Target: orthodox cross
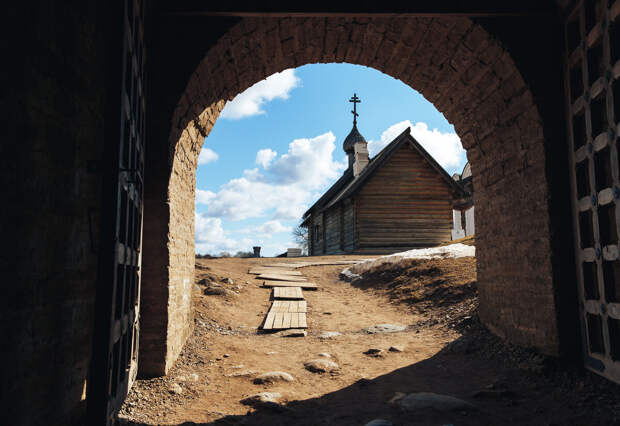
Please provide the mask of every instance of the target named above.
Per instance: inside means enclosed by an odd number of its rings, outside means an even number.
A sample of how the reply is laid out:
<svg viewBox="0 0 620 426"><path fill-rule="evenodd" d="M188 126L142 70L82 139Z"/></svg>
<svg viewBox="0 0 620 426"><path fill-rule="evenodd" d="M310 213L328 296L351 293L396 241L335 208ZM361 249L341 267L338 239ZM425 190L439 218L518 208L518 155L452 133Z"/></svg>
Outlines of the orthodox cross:
<svg viewBox="0 0 620 426"><path fill-rule="evenodd" d="M356 111L356 105L357 103L361 103L361 101L357 96L355 92L354 95L349 101L349 102L353 103L354 107L353 111L351 111L354 117L353 123L355 127L356 125L356 119L359 115Z"/></svg>

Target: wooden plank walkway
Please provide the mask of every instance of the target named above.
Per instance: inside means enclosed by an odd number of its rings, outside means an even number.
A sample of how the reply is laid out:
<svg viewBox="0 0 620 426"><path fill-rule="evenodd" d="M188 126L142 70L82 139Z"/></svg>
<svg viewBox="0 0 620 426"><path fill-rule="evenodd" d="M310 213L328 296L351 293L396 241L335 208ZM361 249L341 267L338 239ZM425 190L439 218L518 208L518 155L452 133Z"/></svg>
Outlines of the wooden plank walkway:
<svg viewBox="0 0 620 426"><path fill-rule="evenodd" d="M264 274L272 274L285 275L298 276L302 276L302 273L298 271L281 269L271 268L253 268L249 270L249 274L253 274L257 275Z"/></svg>
<svg viewBox="0 0 620 426"><path fill-rule="evenodd" d="M262 330L307 329L307 303L304 299L302 290L317 290L318 286L314 283L307 281L303 274L295 269L307 266L332 265L340 265L358 263L357 261L348 261L336 262L324 261L320 262L277 263L265 265L256 265L250 269L248 273L257 275L257 279L263 280L262 286L266 288L273 288L273 301L262 325Z"/></svg>
<svg viewBox="0 0 620 426"><path fill-rule="evenodd" d="M275 263L273 264L260 265L262 266L260 267L277 268L296 268L304 266L307 266L303 263Z"/></svg>
<svg viewBox="0 0 620 426"><path fill-rule="evenodd" d="M265 280L261 286L268 288L277 287L300 287L305 290L315 290L318 288L316 284L311 282L284 281L275 281Z"/></svg>
<svg viewBox="0 0 620 426"><path fill-rule="evenodd" d="M303 282L307 281L305 277L299 277L287 275L273 274L261 274L256 278L260 279L276 281L302 282Z"/></svg>
<svg viewBox="0 0 620 426"><path fill-rule="evenodd" d="M257 265L257 267L276 268L298 268L312 266L318 266L341 265L350 265L360 263L369 260L375 260L374 259L367 259L353 260L331 261L304 261L287 263L283 262L263 265Z"/></svg>
<svg viewBox="0 0 620 426"><path fill-rule="evenodd" d="M295 328L307 328L306 313L299 312L275 312L269 311L262 328L265 330L273 330Z"/></svg>
<svg viewBox="0 0 620 426"><path fill-rule="evenodd" d="M274 299L304 299L301 287L273 287L273 295Z"/></svg>
<svg viewBox="0 0 620 426"><path fill-rule="evenodd" d="M307 302L304 300L297 301L285 300L274 300L271 306L270 311L279 312L303 312L303 313L307 312Z"/></svg>

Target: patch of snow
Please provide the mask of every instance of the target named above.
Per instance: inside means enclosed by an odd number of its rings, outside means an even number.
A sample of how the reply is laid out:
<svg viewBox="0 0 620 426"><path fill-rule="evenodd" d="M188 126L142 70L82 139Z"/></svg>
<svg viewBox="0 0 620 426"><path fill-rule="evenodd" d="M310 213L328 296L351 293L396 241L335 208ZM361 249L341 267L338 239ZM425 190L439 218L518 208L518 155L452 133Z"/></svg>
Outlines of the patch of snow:
<svg viewBox="0 0 620 426"><path fill-rule="evenodd" d="M360 277L360 275L355 273L351 272L351 268L347 268L342 271L341 272L341 279L351 281Z"/></svg>
<svg viewBox="0 0 620 426"><path fill-rule="evenodd" d="M342 271L341 274L345 277L352 280L359 277L365 272L382 264L389 263L398 263L403 260L408 259L421 259L444 258L475 257L475 246L466 245L458 243L445 246L419 249L414 249L407 251L384 256L354 265Z"/></svg>

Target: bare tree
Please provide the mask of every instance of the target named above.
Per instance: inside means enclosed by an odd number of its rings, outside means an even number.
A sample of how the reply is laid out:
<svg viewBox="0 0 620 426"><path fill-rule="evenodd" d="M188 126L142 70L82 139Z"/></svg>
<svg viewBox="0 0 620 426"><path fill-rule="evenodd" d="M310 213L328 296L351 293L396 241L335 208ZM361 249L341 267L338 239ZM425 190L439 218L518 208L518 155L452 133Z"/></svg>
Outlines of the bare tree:
<svg viewBox="0 0 620 426"><path fill-rule="evenodd" d="M307 254L308 248L308 229L300 225L294 228L292 232L293 237L295 241L301 248L303 253Z"/></svg>

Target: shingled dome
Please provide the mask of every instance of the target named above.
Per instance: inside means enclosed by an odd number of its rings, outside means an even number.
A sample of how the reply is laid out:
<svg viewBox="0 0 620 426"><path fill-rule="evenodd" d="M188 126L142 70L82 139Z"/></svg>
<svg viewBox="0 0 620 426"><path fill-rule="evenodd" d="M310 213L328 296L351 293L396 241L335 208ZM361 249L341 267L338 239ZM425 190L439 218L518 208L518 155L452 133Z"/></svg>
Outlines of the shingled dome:
<svg viewBox="0 0 620 426"><path fill-rule="evenodd" d="M353 148L356 143L367 143L365 139L359 132L355 124L350 133L345 139L343 144L343 148L346 153L352 152L354 148Z"/></svg>

